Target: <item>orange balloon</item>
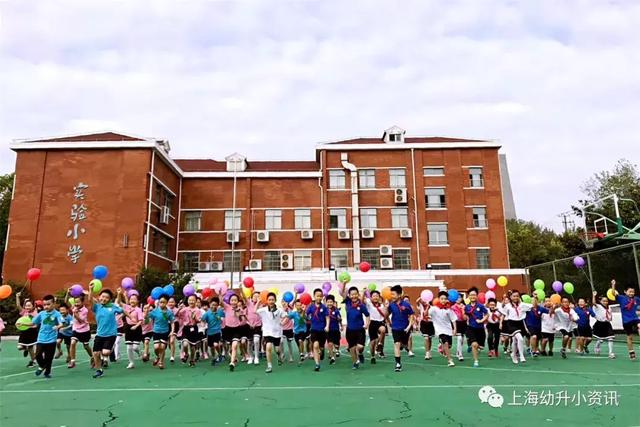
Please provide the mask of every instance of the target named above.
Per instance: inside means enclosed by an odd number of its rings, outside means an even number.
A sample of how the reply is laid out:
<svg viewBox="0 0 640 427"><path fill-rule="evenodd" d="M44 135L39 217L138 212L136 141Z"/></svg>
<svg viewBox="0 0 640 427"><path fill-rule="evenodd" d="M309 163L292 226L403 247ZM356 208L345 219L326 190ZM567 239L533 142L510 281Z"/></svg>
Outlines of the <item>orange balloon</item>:
<svg viewBox="0 0 640 427"><path fill-rule="evenodd" d="M560 304L561 302L561 297L560 295L556 293L551 295L550 298L551 303L556 304Z"/></svg>
<svg viewBox="0 0 640 427"><path fill-rule="evenodd" d="M388 287L384 287L381 292L381 295L384 299L389 300L391 299L391 288L387 286Z"/></svg>
<svg viewBox="0 0 640 427"><path fill-rule="evenodd" d="M1 286L0 287L0 300L8 298L11 294L12 293L12 289L11 286L7 285L3 285Z"/></svg>
<svg viewBox="0 0 640 427"><path fill-rule="evenodd" d="M268 301L267 298L270 291L268 290L264 290L260 292L260 299L261 303L266 305Z"/></svg>

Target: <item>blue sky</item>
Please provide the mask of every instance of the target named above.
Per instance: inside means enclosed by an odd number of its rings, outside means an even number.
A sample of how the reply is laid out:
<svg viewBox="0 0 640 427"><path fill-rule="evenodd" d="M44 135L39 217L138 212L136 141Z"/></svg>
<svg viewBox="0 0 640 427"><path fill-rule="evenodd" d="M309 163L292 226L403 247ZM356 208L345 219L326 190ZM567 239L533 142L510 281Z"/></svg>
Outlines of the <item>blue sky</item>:
<svg viewBox="0 0 640 427"><path fill-rule="evenodd" d="M0 1L0 173L12 171L15 158L7 146L12 139L59 135L107 129L170 139L175 157L210 157L219 159L236 150L253 159L313 159L315 143L359 136L377 136L396 123L410 135L437 135L497 139L507 154L518 215L558 229L561 220L555 216L580 198L580 186L593 172L610 168L621 157L640 163L640 2L574 1L517 2L513 1L196 1L15 1Z"/></svg>

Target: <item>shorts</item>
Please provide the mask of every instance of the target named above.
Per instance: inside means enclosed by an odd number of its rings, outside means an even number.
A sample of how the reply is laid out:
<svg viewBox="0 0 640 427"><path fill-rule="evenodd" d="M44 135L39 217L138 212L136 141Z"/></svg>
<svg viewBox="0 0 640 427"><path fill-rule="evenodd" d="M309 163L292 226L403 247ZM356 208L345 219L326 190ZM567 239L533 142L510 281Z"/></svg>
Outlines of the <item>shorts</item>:
<svg viewBox="0 0 640 427"><path fill-rule="evenodd" d="M439 336L439 340L442 345L447 344L451 349L453 340L451 335L441 334Z"/></svg>
<svg viewBox="0 0 640 427"><path fill-rule="evenodd" d="M323 330L319 331L317 330L311 330L310 335L310 339L311 343L319 342L321 347L323 347L326 341L326 332Z"/></svg>
<svg viewBox="0 0 640 427"><path fill-rule="evenodd" d="M214 333L216 334L208 335L207 338L207 344L209 347L213 347L216 344L220 343L220 342L222 338L221 333Z"/></svg>
<svg viewBox="0 0 640 427"><path fill-rule="evenodd" d="M305 332L296 333L294 334L294 338L296 342L304 341L307 339L308 335L305 330Z"/></svg>
<svg viewBox="0 0 640 427"><path fill-rule="evenodd" d="M366 341L366 336L364 328L360 329L346 329L346 339L348 344L348 348L354 347L358 345L364 346Z"/></svg>
<svg viewBox="0 0 640 427"><path fill-rule="evenodd" d="M180 325L178 321L174 321L174 326L173 330L174 332L170 334L176 336L177 336L180 331Z"/></svg>
<svg viewBox="0 0 640 427"><path fill-rule="evenodd" d="M121 326L117 328L117 332L118 336L122 336L125 332L125 330L124 326Z"/></svg>
<svg viewBox="0 0 640 427"><path fill-rule="evenodd" d="M72 340L77 341L83 344L84 345L89 344L89 343L91 339L91 333L90 331L82 332L73 331L72 336Z"/></svg>
<svg viewBox="0 0 640 427"><path fill-rule="evenodd" d="M330 330L327 334L327 341L338 347L340 346L341 336L341 332L338 330Z"/></svg>
<svg viewBox="0 0 640 427"><path fill-rule="evenodd" d="M539 339L541 339L542 335L541 328L534 328L532 327L528 329L527 335L530 337L536 337Z"/></svg>
<svg viewBox="0 0 640 427"><path fill-rule="evenodd" d="M605 339L614 338L614 332L612 326L610 322L602 321L596 321L593 327L593 337L600 339Z"/></svg>
<svg viewBox="0 0 640 427"><path fill-rule="evenodd" d="M18 341L18 345L26 347L31 347L36 345L37 341L38 332L38 328L30 328L20 333Z"/></svg>
<svg viewBox="0 0 640 427"><path fill-rule="evenodd" d="M249 331L248 338L252 338L256 336L262 337L262 328L261 326L257 326L255 327L249 327Z"/></svg>
<svg viewBox="0 0 640 427"><path fill-rule="evenodd" d="M468 344L477 343L479 347L483 348L486 340L486 332L484 328L478 328L468 327L466 331L466 335Z"/></svg>
<svg viewBox="0 0 640 427"><path fill-rule="evenodd" d="M573 331L568 331L565 329L560 329L559 331L562 335L564 337L569 336L567 337L572 337L574 336Z"/></svg>
<svg viewBox="0 0 640 427"><path fill-rule="evenodd" d="M408 344L410 333L406 331L403 329L393 329L392 332L393 342L396 343L401 343L401 344L406 346Z"/></svg>
<svg viewBox="0 0 640 427"><path fill-rule="evenodd" d="M549 343L553 343L555 338L555 334L553 333L541 332L542 337L543 339L547 339Z"/></svg>
<svg viewBox="0 0 640 427"><path fill-rule="evenodd" d="M264 342L267 343L272 343L275 347L279 347L281 343L281 339L280 337L264 336Z"/></svg>
<svg viewBox="0 0 640 427"><path fill-rule="evenodd" d="M66 347L70 345L72 336L70 335L64 335L60 333L58 333L57 338L58 339L65 343Z"/></svg>
<svg viewBox="0 0 640 427"><path fill-rule="evenodd" d="M104 350L108 350L110 351L113 349L117 336L112 336L105 337L99 336L95 336L93 346L93 352L100 352Z"/></svg>
<svg viewBox="0 0 640 427"><path fill-rule="evenodd" d="M629 335L634 335L638 333L638 326L639 319L634 320L629 322L623 323L623 328L626 334Z"/></svg>
<svg viewBox="0 0 640 427"><path fill-rule="evenodd" d="M225 341L225 342L230 343L234 341L241 341L243 335L242 326L234 327L230 327L226 326L223 330L222 334Z"/></svg>
<svg viewBox="0 0 640 427"><path fill-rule="evenodd" d="M425 337L432 337L435 335L435 331L434 327L433 322L429 321L425 321L424 320L420 321L420 331L424 338Z"/></svg>
<svg viewBox="0 0 640 427"><path fill-rule="evenodd" d="M525 325L523 320L507 320L503 322L503 328L502 335L504 335L512 337L518 333L522 334L528 332Z"/></svg>
<svg viewBox="0 0 640 427"><path fill-rule="evenodd" d="M465 321L461 320L456 320L455 324L456 326L456 335L465 335L467 327L467 323Z"/></svg>
<svg viewBox="0 0 640 427"><path fill-rule="evenodd" d="M246 324L238 327L240 331L240 337L241 339L246 341L248 338L253 336L252 332L251 334L251 329L248 324Z"/></svg>
<svg viewBox="0 0 640 427"><path fill-rule="evenodd" d="M136 328L132 330L130 326L125 329L125 343L128 344L137 344L141 342L143 337L142 338L142 333L140 325Z"/></svg>
<svg viewBox="0 0 640 427"><path fill-rule="evenodd" d="M373 341L379 338L379 331L380 327L384 327L386 332L386 325L384 321L377 321L371 320L368 329L369 340Z"/></svg>
<svg viewBox="0 0 640 427"><path fill-rule="evenodd" d="M591 326L587 325L588 326L578 326L577 332L577 336L580 337L587 337L591 338L593 334L593 332Z"/></svg>
<svg viewBox="0 0 640 427"><path fill-rule="evenodd" d="M165 344L169 341L169 332L160 333L154 332L153 331L153 336L154 344L158 343Z"/></svg>
<svg viewBox="0 0 640 427"><path fill-rule="evenodd" d="M182 340L187 341L190 345L194 345L198 344L201 340L197 327L198 326L192 325L184 325L182 333Z"/></svg>
<svg viewBox="0 0 640 427"><path fill-rule="evenodd" d="M145 342L146 342L150 341L153 337L153 332L145 332L147 333L143 333L142 336Z"/></svg>
<svg viewBox="0 0 640 427"><path fill-rule="evenodd" d="M283 337L287 339L287 341L293 341L294 337L293 329L286 329L288 330L283 330Z"/></svg>

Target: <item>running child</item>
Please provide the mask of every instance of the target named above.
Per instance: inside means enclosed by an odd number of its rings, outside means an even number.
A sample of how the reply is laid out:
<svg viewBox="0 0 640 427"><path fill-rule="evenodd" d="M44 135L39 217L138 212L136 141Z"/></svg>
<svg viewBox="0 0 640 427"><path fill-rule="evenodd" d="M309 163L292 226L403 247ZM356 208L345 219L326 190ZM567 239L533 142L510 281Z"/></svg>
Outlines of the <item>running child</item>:
<svg viewBox="0 0 640 427"><path fill-rule="evenodd" d="M173 332L170 333L169 342L170 359L170 363L175 363L175 358L177 343L181 342L182 338L182 329L178 320L177 313L178 309L175 297L171 296L167 302L167 307L171 310L174 315L174 325ZM183 360L187 360L183 348L180 352L180 358ZM153 325L150 322L148 330L152 337L152 329ZM147 355L148 353L148 345L147 347Z"/></svg>
<svg viewBox="0 0 640 427"><path fill-rule="evenodd" d="M229 299L229 304L223 302L225 327L223 333L225 341L231 346L229 367L230 371L234 371L238 361L238 347L242 340L244 335L243 328L246 323L246 309L243 309L239 303L239 297L234 293Z"/></svg>
<svg viewBox="0 0 640 427"><path fill-rule="evenodd" d="M94 302L92 310L96 319L97 329L93 347L93 358L96 371L93 377L98 378L104 375L104 368L108 366L109 358L114 346L117 335L117 326L116 315L123 312L122 308L112 303L113 293L108 289L103 289L99 294L97 299L93 298ZM92 298L93 289L90 286L89 297ZM121 289L116 291L120 293Z"/></svg>
<svg viewBox="0 0 640 427"><path fill-rule="evenodd" d="M595 317L595 314L591 308L586 304L586 300L583 298L579 298L577 307L574 310L578 316L577 327L578 325L577 331L576 352L580 354L589 354L588 346L592 339L593 333L590 321L591 317Z"/></svg>
<svg viewBox="0 0 640 427"><path fill-rule="evenodd" d="M491 298L487 301L488 317L486 327L487 333L488 357L491 358L495 358L499 357L499 353L498 349L500 341L500 332L503 315L497 309L497 301L495 298Z"/></svg>
<svg viewBox="0 0 640 427"><path fill-rule="evenodd" d="M252 363L255 365L259 364L259 356L261 347L262 331L262 323L261 316L257 314L257 310L260 299L260 292L254 292L249 300L245 300L247 309L247 322L249 329L249 344L251 344L251 348L253 353L253 357L251 357L251 351L248 351L249 355L248 363Z"/></svg>
<svg viewBox="0 0 640 427"><path fill-rule="evenodd" d="M315 364L314 371L319 372L321 365L321 359L323 359L324 353L324 348L326 340L326 335L329 330L329 322L330 320L327 307L322 302L324 296L321 289L315 289L313 293L314 301L306 310L306 316L310 321L310 340L312 347Z"/></svg>
<svg viewBox="0 0 640 427"><path fill-rule="evenodd" d="M511 355L513 364L524 363L526 362L524 354L524 343L523 332L527 331L524 322L526 316L526 312L532 309L532 304L525 303L521 302L519 290L512 290L510 297L510 302L504 305L501 309L504 319L503 323L505 332L503 333L513 341Z"/></svg>
<svg viewBox="0 0 640 427"><path fill-rule="evenodd" d="M435 333L439 338L443 355L447 358L449 367L454 367L455 365L451 356L451 349L453 342L453 337L456 333L455 323L458 319L456 315L451 309L451 305L448 299L448 294L445 290L438 293L438 299L431 308L431 316L435 331Z"/></svg>
<svg viewBox="0 0 640 427"><path fill-rule="evenodd" d="M578 316L574 310L570 306L570 300L566 297L562 297L561 301L561 305L554 310L557 328L562 333L562 342L561 355L563 359L567 359L566 348L573 331L575 322L578 320Z"/></svg>
<svg viewBox="0 0 640 427"><path fill-rule="evenodd" d="M635 361L637 357L633 345L633 337L640 333L640 319L637 312L640 306L640 297L635 297L635 289L630 285L625 287L624 295L620 295L616 290L616 280L611 280L611 288L613 290L616 297L616 301L620 304L620 308L622 316L623 328L626 334L626 340L630 359Z"/></svg>
<svg viewBox="0 0 640 427"><path fill-rule="evenodd" d="M330 363L332 366L335 362L336 349L339 349L341 337L341 332L343 328L340 310L337 308L335 298L333 295L327 295L325 299L329 314L330 321L329 322L329 330L327 334L327 344L329 353Z"/></svg>
<svg viewBox="0 0 640 427"><path fill-rule="evenodd" d="M451 305L451 310L456 316L455 326L456 346L456 355L459 361L464 361L463 351L462 350L463 348L464 338L466 334L466 329L467 323L464 317L464 312L465 304L461 295L456 302L457 303Z"/></svg>
<svg viewBox="0 0 640 427"><path fill-rule="evenodd" d="M431 305L425 302L419 297L416 302L420 315L420 322L419 326L420 330L425 342L425 360L431 360L432 356L431 353L432 339L435 334L435 330L431 318L430 313Z"/></svg>
<svg viewBox="0 0 640 427"><path fill-rule="evenodd" d="M150 343L153 337L153 320L149 319L149 320L144 319L141 329L143 341L143 351L141 359L144 363L148 362L150 358ZM146 304L143 306L143 316L145 316L144 312L145 313L153 309L154 305Z"/></svg>
<svg viewBox="0 0 640 427"><path fill-rule="evenodd" d="M207 323L207 344L211 351L212 358L211 365L214 366L222 360L220 345L222 338L222 321L225 315L224 310L219 306L220 301L218 297L213 297L211 300L209 310L206 311L202 317L201 320Z"/></svg>
<svg viewBox="0 0 640 427"><path fill-rule="evenodd" d="M401 346L407 346L410 338L410 331L414 322L414 311L410 304L402 299L402 286L396 285L391 288L391 300L388 307L394 344L395 372L402 372L401 355Z"/></svg>
<svg viewBox="0 0 640 427"><path fill-rule="evenodd" d="M305 343L307 335L307 329L306 308L297 298L294 303L294 310L290 311L287 316L290 319L294 322L293 330L294 334L294 338L297 344L299 352L299 363L302 363L305 359L306 354L305 347Z"/></svg>
<svg viewBox="0 0 640 427"><path fill-rule="evenodd" d="M198 327L201 317L200 309L196 307L197 297L194 295L190 295L187 299L187 307L182 306L178 309L177 314L182 330L182 350L185 353L181 362L185 363L188 356L189 366L191 367L195 367L196 355L197 347L200 342Z"/></svg>
<svg viewBox="0 0 640 427"><path fill-rule="evenodd" d="M479 349L483 349L486 339L486 333L484 325L489 316L487 308L477 300L478 290L475 286L468 290L468 296L470 303L465 306L464 312L467 322L467 327L466 331L468 344L470 344L472 348L472 355L474 360L473 367L479 367L479 362L478 357Z"/></svg>
<svg viewBox="0 0 640 427"><path fill-rule="evenodd" d="M20 332L18 340L18 350L23 352L23 357L29 356L30 360L26 366L31 367L35 366L35 348L37 343L38 331L37 326L32 326L27 329ZM24 299L24 304L21 304L20 298L21 296L21 292L16 292L16 305L19 311L20 318L27 316L33 319L38 313L37 309L32 301L28 299Z"/></svg>
<svg viewBox="0 0 640 427"><path fill-rule="evenodd" d="M612 314L609 305L609 301L608 297L603 295L598 302L597 298L597 294L594 290L592 300L593 306L593 310L595 314L596 321L593 327L593 334L596 339L595 350L595 354L599 355L602 342L606 340L608 344L609 356L610 359L615 359L615 355L613 351L613 341L615 336L611 322L612 320Z"/></svg>
<svg viewBox="0 0 640 427"><path fill-rule="evenodd" d="M173 313L167 306L168 298L163 295L156 301L157 307L150 311L150 306L146 306L145 318L145 322L153 321L153 332L154 350L156 358L152 366L156 366L160 369L164 369L165 353L170 334L173 330L175 317Z"/></svg>
<svg viewBox="0 0 640 427"><path fill-rule="evenodd" d="M267 306L263 307L259 302L255 305L256 309L256 314L260 317L262 332L261 334L264 338L267 363L265 373L271 373L273 369L272 359L274 349L278 358L278 365L282 365L283 359L280 349L282 334L282 322L287 316L286 312L277 307L276 302L276 294L271 292L267 296Z"/></svg>
<svg viewBox="0 0 640 427"><path fill-rule="evenodd" d="M287 316L284 320L282 325L283 327L283 339L286 340L289 358L289 363L293 363L293 348L292 344L294 340L294 323L292 319ZM283 300L281 303L282 309L287 315L292 309L291 305ZM284 345L282 345L283 353L284 355Z"/></svg>
<svg viewBox="0 0 640 427"><path fill-rule="evenodd" d="M544 301L543 307L548 311L541 315L541 334L542 338L540 348L540 354L543 356L553 356L553 352L556 327L555 316L553 312L553 305L548 297ZM549 350L547 353L547 344Z"/></svg>
<svg viewBox="0 0 640 427"><path fill-rule="evenodd" d="M414 325L412 324L410 329L409 332L409 338L407 346L404 347L406 348L408 357L415 357L415 355L413 351L413 344L412 335L414 331ZM403 299L407 304L411 305L411 301L409 296L404 294Z"/></svg>
<svg viewBox="0 0 640 427"><path fill-rule="evenodd" d="M60 358L63 354L62 350L61 345L64 341L67 353L66 363L69 364L71 360L70 354L70 350L71 338L73 333L72 329L73 317L69 313L69 309L67 304L63 302L59 306L58 310L63 320L63 326L58 329L58 336L56 342L56 347L57 351L54 358L56 359Z"/></svg>
<svg viewBox="0 0 640 427"><path fill-rule="evenodd" d="M69 369L73 369L76 365L77 345L80 343L88 355L91 362L91 367L94 368L94 360L92 351L90 345L91 337L90 326L88 320L88 310L85 304L85 294L76 297L72 309L73 320L72 325L72 334L69 352L70 356L70 360L68 366Z"/></svg>
<svg viewBox="0 0 640 427"><path fill-rule="evenodd" d="M370 321L370 315L367 307L363 304L357 287L353 286L349 288L347 298L344 299L345 310L347 319L346 336L348 347L352 360L352 369L358 369L364 361L364 357L363 352L366 340L366 334L365 330L368 329Z"/></svg>
<svg viewBox="0 0 640 427"><path fill-rule="evenodd" d="M380 293L376 290L370 291L370 298L365 298L365 303L370 315L370 320L368 329L369 339L369 345L372 365L376 363L376 354L383 359L384 355L382 350L378 351L382 342L383 344L387 330L386 325L386 321L388 314L387 309L382 302Z"/></svg>
<svg viewBox="0 0 640 427"><path fill-rule="evenodd" d="M532 298L533 304L532 309L527 312L525 319L525 323L528 331L529 337L530 354L534 357L538 357L540 355L539 348L539 344L542 338L542 314L549 313L547 309L539 304L536 296Z"/></svg>
<svg viewBox="0 0 640 427"><path fill-rule="evenodd" d="M142 334L142 325L144 321L144 315L142 310L139 306L139 298L137 294L133 294L127 299L125 295L125 303L123 307L125 319L124 324L124 337L127 350L127 354L128 362L127 369L133 369L135 366L134 362L135 356L140 354L139 346L143 339ZM119 292L116 303L120 306L120 299L123 294Z"/></svg>

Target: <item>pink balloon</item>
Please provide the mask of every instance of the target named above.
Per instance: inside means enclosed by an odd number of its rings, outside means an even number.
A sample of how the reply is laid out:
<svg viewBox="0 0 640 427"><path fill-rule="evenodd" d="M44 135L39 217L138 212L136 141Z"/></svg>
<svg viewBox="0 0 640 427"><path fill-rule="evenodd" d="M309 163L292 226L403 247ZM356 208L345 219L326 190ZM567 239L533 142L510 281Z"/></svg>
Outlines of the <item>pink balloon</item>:
<svg viewBox="0 0 640 427"><path fill-rule="evenodd" d="M226 294L228 290L228 287L226 283L222 283L220 286L220 292L217 293L221 294Z"/></svg>
<svg viewBox="0 0 640 427"><path fill-rule="evenodd" d="M432 301L434 296L431 290L423 290L421 293L420 297L421 299L424 303L428 303Z"/></svg>
<svg viewBox="0 0 640 427"><path fill-rule="evenodd" d="M495 293L494 292L490 290L485 293L485 297L487 301L492 298L495 299L496 297Z"/></svg>
<svg viewBox="0 0 640 427"><path fill-rule="evenodd" d="M491 290L493 290L496 286L497 285L495 280L492 278L490 278L486 280L486 287Z"/></svg>

